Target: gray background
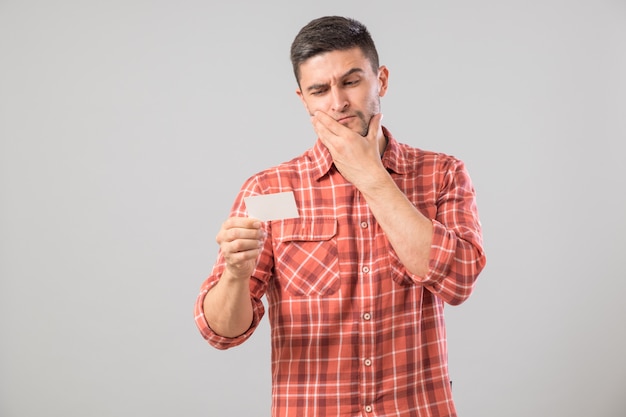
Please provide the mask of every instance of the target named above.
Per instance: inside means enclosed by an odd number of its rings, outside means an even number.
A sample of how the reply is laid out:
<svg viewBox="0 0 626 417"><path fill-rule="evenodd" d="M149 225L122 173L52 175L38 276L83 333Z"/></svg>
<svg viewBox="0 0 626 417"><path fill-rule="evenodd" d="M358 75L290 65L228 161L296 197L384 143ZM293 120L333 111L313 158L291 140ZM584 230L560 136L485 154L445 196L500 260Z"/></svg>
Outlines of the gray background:
<svg viewBox="0 0 626 417"><path fill-rule="evenodd" d="M247 344L225 352L208 347L195 328L192 309L199 286L211 269L217 249L214 237L245 177L296 155L314 143L313 131L296 94L287 51L298 29L313 18L330 13L353 16L368 24L390 73L390 91L382 101L385 123L403 143L454 154L466 161L477 190L488 262L471 299L461 306L447 308L451 373L460 416L617 416L626 413L625 305L626 179L623 168L626 133L626 1L406 1L227 2L199 1L0 1L0 417L61 416L268 416L270 402L269 341L267 319Z"/></svg>

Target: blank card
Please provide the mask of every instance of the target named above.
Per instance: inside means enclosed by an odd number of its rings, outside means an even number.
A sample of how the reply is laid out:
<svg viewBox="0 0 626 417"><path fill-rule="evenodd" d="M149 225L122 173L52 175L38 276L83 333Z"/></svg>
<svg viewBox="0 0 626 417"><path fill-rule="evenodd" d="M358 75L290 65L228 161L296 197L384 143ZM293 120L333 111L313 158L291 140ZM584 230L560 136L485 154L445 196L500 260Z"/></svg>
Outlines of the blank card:
<svg viewBox="0 0 626 417"><path fill-rule="evenodd" d="M299 217L294 195L292 191L278 193L252 196L244 198L249 217L257 218L263 221L277 220L291 218Z"/></svg>

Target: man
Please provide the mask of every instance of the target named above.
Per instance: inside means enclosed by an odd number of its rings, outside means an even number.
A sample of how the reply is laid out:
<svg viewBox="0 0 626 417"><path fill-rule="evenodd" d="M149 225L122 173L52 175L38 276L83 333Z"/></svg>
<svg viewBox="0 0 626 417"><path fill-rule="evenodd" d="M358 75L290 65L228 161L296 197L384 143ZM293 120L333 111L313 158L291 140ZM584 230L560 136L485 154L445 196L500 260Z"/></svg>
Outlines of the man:
<svg viewBox="0 0 626 417"><path fill-rule="evenodd" d="M216 239L221 248L211 276L203 283L196 305L196 322L204 338L221 350L239 345L248 339L265 313L261 298L266 295L271 327L272 351L272 416L455 416L447 365L444 303L457 305L468 298L486 261L472 183L460 159L410 147L397 141L381 123L380 98L387 92L389 71L379 64L377 50L366 28L355 20L333 16L316 19L303 27L292 43L291 58L298 86L297 93L308 112L318 138L314 146L299 157L253 176L244 184ZM248 216L244 197L280 192L293 192L300 217L263 222Z"/></svg>

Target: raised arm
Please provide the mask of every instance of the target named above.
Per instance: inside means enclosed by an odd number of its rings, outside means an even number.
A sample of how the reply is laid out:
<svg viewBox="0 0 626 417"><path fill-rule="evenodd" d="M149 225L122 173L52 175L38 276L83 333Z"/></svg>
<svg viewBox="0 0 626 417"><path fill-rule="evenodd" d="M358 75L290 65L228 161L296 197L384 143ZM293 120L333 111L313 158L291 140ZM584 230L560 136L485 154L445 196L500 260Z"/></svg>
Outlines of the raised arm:
<svg viewBox="0 0 626 417"><path fill-rule="evenodd" d="M224 271L218 282L209 290L204 299L203 309L207 323L215 333L225 337L237 337L248 330L253 320L253 308L250 295L250 277L253 272L262 247L264 236L260 221L254 219L241 217L232 217L224 222L216 238L226 263Z"/></svg>

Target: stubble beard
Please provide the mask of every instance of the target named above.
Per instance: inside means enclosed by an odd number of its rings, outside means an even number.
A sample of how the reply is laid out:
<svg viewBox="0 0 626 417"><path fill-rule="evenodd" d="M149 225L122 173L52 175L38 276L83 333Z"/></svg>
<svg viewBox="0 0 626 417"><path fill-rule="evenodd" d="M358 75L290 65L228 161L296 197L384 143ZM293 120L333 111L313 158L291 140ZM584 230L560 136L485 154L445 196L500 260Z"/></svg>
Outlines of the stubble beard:
<svg viewBox="0 0 626 417"><path fill-rule="evenodd" d="M355 111L355 115L357 116L360 121L361 126L359 134L364 137L369 133L369 125L371 120L374 115L380 112L380 100L375 100L377 101L373 101L369 107L368 112L369 113L367 117L362 111Z"/></svg>

